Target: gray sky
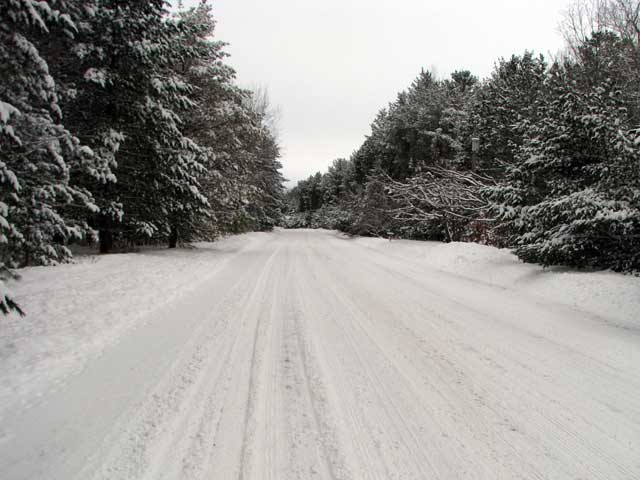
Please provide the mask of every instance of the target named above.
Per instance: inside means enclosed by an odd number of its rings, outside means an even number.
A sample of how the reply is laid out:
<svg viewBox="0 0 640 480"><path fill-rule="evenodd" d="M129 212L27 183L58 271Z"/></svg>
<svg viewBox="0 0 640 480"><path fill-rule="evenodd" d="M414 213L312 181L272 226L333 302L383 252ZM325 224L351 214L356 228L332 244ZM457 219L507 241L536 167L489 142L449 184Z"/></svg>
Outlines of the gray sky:
<svg viewBox="0 0 640 480"><path fill-rule="evenodd" d="M237 71L239 83L244 86L261 85L267 87L273 104L281 109L280 136L284 176L294 182L318 171L323 171L335 158L348 156L360 146L376 113L394 99L398 92L408 87L422 68L435 70L440 77L446 77L454 70L467 69L480 78L488 77L496 60L528 49L542 54L555 53L563 46L557 30L558 21L569 0L276 0L213 0L213 11L217 22L217 38L230 44L226 50L232 56L227 60ZM198 2L193 0L183 2L189 6Z"/></svg>

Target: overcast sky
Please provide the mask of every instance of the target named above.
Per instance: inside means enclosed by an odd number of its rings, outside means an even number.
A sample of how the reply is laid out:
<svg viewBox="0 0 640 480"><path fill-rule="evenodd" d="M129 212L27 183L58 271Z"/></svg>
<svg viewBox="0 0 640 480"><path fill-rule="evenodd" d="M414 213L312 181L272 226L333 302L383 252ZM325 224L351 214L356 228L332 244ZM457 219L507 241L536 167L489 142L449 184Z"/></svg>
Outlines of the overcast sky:
<svg viewBox="0 0 640 480"><path fill-rule="evenodd" d="M262 85L267 87L273 104L281 109L280 136L284 176L294 182L318 171L323 171L336 158L349 156L362 143L376 112L395 99L397 92L408 87L422 68L435 69L439 77L446 77L455 70L467 69L480 78L488 77L496 60L527 49L547 55L558 53L563 42L557 31L558 20L570 0L213 0L212 5L217 24L217 38L228 43L229 62L236 70L241 86ZM189 6L198 3L193 0L184 2Z"/></svg>

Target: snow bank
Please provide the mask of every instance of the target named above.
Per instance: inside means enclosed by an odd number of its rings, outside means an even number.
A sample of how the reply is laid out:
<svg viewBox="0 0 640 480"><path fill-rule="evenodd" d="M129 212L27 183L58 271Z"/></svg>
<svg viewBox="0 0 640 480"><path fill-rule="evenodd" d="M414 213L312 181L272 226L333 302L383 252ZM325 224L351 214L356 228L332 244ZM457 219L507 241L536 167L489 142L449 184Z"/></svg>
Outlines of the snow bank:
<svg viewBox="0 0 640 480"><path fill-rule="evenodd" d="M91 255L76 257L75 263L53 267L34 267L21 270L22 280L10 284L14 297L27 313L25 319L14 315L1 319L0 338L0 419L15 398L29 398L36 401L41 393L62 382L69 375L82 369L89 358L98 355L125 333L143 324L149 315L209 278L233 256L263 238L267 234L256 233L226 238L214 243L203 243L192 249L150 249L137 253L102 256Z"/></svg>
<svg viewBox="0 0 640 480"><path fill-rule="evenodd" d="M457 242L449 243L412 241L408 240L387 240L379 238L357 238L352 241L367 248L402 258L411 258L434 269L539 297L541 301L558 303L613 322L622 327L635 329L640 328L640 277L625 275L609 271L593 272L585 272L556 267L546 269L538 265L524 264L512 253L508 250L478 244Z"/></svg>

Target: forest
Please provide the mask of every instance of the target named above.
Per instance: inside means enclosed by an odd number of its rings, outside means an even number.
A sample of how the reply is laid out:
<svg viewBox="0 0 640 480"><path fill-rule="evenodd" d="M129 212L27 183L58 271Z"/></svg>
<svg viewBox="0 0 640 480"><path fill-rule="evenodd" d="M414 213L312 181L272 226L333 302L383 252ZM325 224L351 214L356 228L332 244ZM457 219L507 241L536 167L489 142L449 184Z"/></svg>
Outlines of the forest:
<svg viewBox="0 0 640 480"><path fill-rule="evenodd" d="M481 80L464 68L443 79L423 70L406 90L377 114L362 145L347 158L336 159L326 172L314 174L287 193L287 227L331 228L358 235L442 241L470 241L511 248L524 262L632 272L640 270L640 2L631 0L583 1L574 2L560 25L567 48L551 61L530 51L497 60L489 78Z"/></svg>
<svg viewBox="0 0 640 480"><path fill-rule="evenodd" d="M267 90L240 88L223 42L216 39L212 7L203 0L197 7L172 9L165 0L143 2L119 0L9 0L0 7L0 311L20 310L5 287L8 280L18 278L16 270L26 266L53 265L70 261L75 246L87 246L101 253L128 251L143 245L165 244L171 248L196 240L211 240L225 234L270 229L276 226L338 229L349 234L452 242L466 241L511 248L524 262L632 272L640 271L640 3L636 0L576 0L560 25L567 48L550 60L530 51L497 60L490 76L484 80L461 68L445 79L425 70L372 120L370 133L349 158L337 158L325 173L316 173L285 193L277 131Z"/></svg>
<svg viewBox="0 0 640 480"><path fill-rule="evenodd" d="M34 265L53 265L71 260L73 244L92 245L101 253L126 250L139 245L164 243L175 248L178 243L216 238L219 234L269 229L279 222L284 191L277 134L271 122L271 108L266 90L250 91L237 86L234 70L227 63L224 43L214 39L215 23L210 6L204 0L195 8L170 11L167 1L79 0L11 0L0 3L0 276L0 311L20 310L5 289L5 281L16 276L14 269Z"/></svg>

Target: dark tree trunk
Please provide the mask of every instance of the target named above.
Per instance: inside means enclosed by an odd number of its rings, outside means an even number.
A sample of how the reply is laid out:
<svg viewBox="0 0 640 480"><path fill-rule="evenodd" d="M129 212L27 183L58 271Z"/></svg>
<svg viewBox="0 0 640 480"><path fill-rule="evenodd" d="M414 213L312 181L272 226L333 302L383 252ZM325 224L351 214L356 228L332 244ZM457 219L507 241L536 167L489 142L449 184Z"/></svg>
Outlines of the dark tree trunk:
<svg viewBox="0 0 640 480"><path fill-rule="evenodd" d="M112 221L110 218L103 216L99 220L99 227L98 231L99 243L99 253L104 254L110 253L113 248L113 234Z"/></svg>
<svg viewBox="0 0 640 480"><path fill-rule="evenodd" d="M22 267L26 267L31 265L31 258L30 249L27 247L25 247L24 252L24 263L22 266Z"/></svg>
<svg viewBox="0 0 640 480"><path fill-rule="evenodd" d="M175 248L177 247L178 237L178 228L176 224L172 224L169 237L169 248Z"/></svg>
<svg viewBox="0 0 640 480"><path fill-rule="evenodd" d="M110 253L113 247L113 233L111 229L99 229L99 253L104 254Z"/></svg>

